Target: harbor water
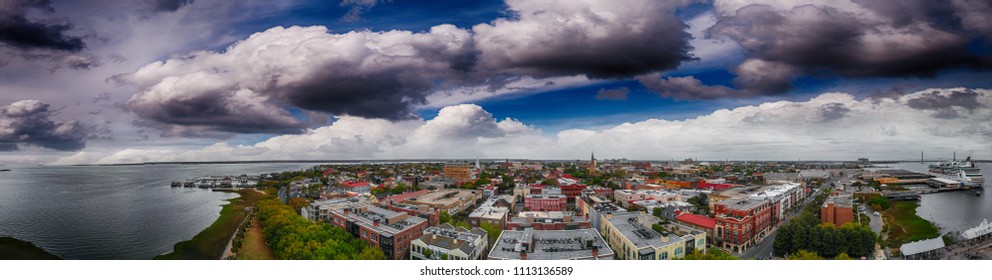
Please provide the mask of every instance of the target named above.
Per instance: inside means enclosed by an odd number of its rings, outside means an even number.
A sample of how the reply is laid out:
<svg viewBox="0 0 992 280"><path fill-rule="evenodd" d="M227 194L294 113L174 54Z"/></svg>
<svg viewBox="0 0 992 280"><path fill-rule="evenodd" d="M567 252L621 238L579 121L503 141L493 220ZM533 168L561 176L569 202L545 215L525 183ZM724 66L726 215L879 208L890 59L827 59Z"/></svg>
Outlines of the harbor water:
<svg viewBox="0 0 992 280"><path fill-rule="evenodd" d="M981 196L977 196L971 191L959 191L955 192L945 192L929 194L923 194L917 214L921 217L935 223L944 234L951 234L953 238L959 238L960 233L979 224L985 219L992 220L992 193L983 191ZM918 172L926 173L930 164L935 162L927 162L923 164L919 162L904 162L887 166ZM992 163L975 163L976 168L980 168L983 176L988 181L992 176ZM988 191L990 183L986 182L984 186Z"/></svg>
<svg viewBox="0 0 992 280"><path fill-rule="evenodd" d="M9 167L12 171L0 172L0 236L10 236L33 243L39 247L67 259L149 259L172 250L174 244L191 238L218 219L221 207L238 194L199 189L170 187L171 182L211 175L231 175L268 173L309 168L315 164L304 163L280 164L223 164L51 167Z"/></svg>

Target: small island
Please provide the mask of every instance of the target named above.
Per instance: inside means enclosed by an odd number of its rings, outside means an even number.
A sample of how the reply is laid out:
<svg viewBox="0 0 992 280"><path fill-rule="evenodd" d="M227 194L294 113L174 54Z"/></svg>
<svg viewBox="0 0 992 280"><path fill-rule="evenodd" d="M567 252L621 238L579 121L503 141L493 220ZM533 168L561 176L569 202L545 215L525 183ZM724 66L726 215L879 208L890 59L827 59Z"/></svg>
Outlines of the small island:
<svg viewBox="0 0 992 280"><path fill-rule="evenodd" d="M0 237L0 260L60 260L61 258L42 249L29 242L10 237Z"/></svg>

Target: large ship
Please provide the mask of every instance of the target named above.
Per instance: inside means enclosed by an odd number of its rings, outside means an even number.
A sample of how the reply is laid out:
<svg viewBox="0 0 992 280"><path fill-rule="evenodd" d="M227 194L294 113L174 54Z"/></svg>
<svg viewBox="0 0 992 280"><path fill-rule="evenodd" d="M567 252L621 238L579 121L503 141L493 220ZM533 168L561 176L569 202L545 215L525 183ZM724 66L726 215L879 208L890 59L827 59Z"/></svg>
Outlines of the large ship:
<svg viewBox="0 0 992 280"><path fill-rule="evenodd" d="M984 178L981 173L980 169L976 168L969 156L965 161L961 162L957 161L943 162L929 166L929 171L934 174L940 177L961 182L962 185L970 187L981 187L984 182Z"/></svg>

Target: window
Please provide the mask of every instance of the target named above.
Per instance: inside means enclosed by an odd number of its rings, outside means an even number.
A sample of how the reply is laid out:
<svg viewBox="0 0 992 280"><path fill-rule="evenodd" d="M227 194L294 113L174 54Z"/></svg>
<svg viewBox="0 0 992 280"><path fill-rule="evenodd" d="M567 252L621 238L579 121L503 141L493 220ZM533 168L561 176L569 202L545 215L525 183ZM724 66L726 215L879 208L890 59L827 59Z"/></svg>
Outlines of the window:
<svg viewBox="0 0 992 280"><path fill-rule="evenodd" d="M662 252L660 256L660 259L663 260L667 260L668 258L668 252Z"/></svg>
<svg viewBox="0 0 992 280"><path fill-rule="evenodd" d="M675 256L678 256L682 255L683 252L683 248L679 247L675 249Z"/></svg>

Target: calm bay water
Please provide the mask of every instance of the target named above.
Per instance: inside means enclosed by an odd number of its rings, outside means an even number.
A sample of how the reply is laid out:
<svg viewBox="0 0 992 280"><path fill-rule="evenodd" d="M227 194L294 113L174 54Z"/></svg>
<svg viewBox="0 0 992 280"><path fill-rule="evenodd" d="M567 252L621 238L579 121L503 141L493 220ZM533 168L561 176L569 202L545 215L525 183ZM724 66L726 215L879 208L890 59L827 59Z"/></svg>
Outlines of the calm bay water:
<svg viewBox="0 0 992 280"><path fill-rule="evenodd" d="M277 164L226 164L60 167L23 167L0 173L0 236L11 236L28 241L66 259L149 259L172 250L174 244L191 238L215 221L222 206L237 194L197 189L171 188L170 183L200 176L254 174L305 169L317 164L310 163L281 163Z"/></svg>
<svg viewBox="0 0 992 280"><path fill-rule="evenodd" d="M980 197L971 192L960 191L956 192L947 192L932 194L924 194L917 210L918 215L936 224L944 234L953 234L956 239L959 233L978 225L985 219L992 220L992 193L988 192L992 183L985 182L985 190ZM926 172L931 162L923 164L916 162L905 162L888 166L919 172ZM992 177L992 163L976 163L976 167L980 168L986 182Z"/></svg>

